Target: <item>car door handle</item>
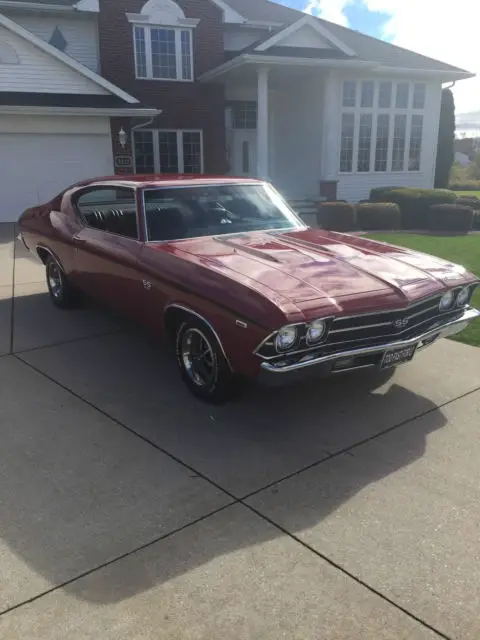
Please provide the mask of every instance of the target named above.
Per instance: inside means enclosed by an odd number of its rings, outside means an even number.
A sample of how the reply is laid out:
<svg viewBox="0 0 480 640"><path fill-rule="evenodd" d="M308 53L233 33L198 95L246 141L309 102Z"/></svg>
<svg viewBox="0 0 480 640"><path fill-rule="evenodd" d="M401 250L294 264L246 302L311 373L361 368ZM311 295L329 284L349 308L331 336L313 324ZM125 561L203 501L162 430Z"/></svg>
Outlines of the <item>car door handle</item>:
<svg viewBox="0 0 480 640"><path fill-rule="evenodd" d="M80 246L85 245L86 241L85 239L77 237L73 237L72 240L74 244Z"/></svg>

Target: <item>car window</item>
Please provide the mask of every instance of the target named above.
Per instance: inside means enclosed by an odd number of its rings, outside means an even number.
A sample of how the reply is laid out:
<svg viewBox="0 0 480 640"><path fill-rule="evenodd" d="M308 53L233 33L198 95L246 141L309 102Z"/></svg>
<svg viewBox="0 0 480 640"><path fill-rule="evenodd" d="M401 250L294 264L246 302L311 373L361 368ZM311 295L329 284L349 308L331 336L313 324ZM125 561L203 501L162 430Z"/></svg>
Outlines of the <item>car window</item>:
<svg viewBox="0 0 480 640"><path fill-rule="evenodd" d="M153 189L144 191L147 236L149 241L162 241L261 230L286 229L302 228L302 223L275 190L268 185L259 184L241 185L224 185Z"/></svg>
<svg viewBox="0 0 480 640"><path fill-rule="evenodd" d="M76 207L87 226L126 237L138 239L137 214L135 194L134 190L129 188L111 187L107 188L96 188L83 191L76 200Z"/></svg>

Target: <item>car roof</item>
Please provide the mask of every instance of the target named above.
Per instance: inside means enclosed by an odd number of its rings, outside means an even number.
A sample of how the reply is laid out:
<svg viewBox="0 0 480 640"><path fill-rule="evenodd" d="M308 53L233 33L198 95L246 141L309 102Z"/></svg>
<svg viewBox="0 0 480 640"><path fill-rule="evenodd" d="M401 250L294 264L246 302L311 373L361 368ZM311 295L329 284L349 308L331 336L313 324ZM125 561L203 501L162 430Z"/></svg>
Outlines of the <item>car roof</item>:
<svg viewBox="0 0 480 640"><path fill-rule="evenodd" d="M254 178L237 177L216 175L194 174L171 174L123 175L106 176L82 181L74 185L74 188L92 186L101 186L107 184L115 184L115 186L125 186L133 188L144 188L169 187L188 186L223 185L245 183L262 183L262 181Z"/></svg>

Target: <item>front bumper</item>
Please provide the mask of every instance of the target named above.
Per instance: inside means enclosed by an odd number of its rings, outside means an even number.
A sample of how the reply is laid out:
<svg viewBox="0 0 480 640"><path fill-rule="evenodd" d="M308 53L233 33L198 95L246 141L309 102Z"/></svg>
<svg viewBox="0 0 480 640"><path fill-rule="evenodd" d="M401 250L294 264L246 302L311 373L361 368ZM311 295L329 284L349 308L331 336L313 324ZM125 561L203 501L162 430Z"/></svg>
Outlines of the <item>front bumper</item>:
<svg viewBox="0 0 480 640"><path fill-rule="evenodd" d="M282 384L291 379L293 380L304 375L326 375L366 368L380 368L386 350L406 348L417 346L417 351L431 345L439 339L451 336L462 331L474 320L480 317L480 311L468 306L462 316L452 321L424 332L407 340L400 340L376 346L371 346L315 357L309 357L307 353L304 358L292 364L276 364L265 361L261 363L260 381L269 384Z"/></svg>

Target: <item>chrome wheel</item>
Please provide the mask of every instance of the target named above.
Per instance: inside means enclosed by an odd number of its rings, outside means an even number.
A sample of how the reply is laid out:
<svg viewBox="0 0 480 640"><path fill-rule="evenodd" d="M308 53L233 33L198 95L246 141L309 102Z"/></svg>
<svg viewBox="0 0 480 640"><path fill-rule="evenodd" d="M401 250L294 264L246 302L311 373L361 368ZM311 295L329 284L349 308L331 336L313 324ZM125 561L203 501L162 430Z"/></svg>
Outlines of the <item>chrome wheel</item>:
<svg viewBox="0 0 480 640"><path fill-rule="evenodd" d="M199 387L209 387L215 384L218 375L217 366L217 360L212 347L209 341L202 331L193 327L189 327L183 334L181 340L180 355L185 371L192 382Z"/></svg>
<svg viewBox="0 0 480 640"><path fill-rule="evenodd" d="M47 275L50 292L55 299L61 298L63 293L63 279L61 271L59 267L55 261L51 260L48 264L47 269Z"/></svg>

